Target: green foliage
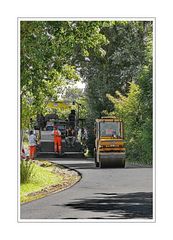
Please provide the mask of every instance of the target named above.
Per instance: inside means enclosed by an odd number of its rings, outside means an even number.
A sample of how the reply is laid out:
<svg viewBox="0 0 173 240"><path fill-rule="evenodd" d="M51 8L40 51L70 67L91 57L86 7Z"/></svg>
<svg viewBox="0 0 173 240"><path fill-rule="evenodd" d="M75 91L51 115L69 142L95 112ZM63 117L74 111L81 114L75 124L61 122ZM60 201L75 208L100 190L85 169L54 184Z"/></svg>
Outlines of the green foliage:
<svg viewBox="0 0 173 240"><path fill-rule="evenodd" d="M93 127L95 119L104 114L109 114L112 112L122 118L125 123L125 127L127 146L127 154L129 159L135 161L143 161L149 164L152 160L152 41L152 22L148 21L21 21L21 104L22 110L21 115L23 128L28 128L30 117L34 117L39 113L45 113L49 111L46 107L50 100L58 101L58 96L83 104L80 108L80 117L87 118L87 126L89 133L89 149L92 153L94 145L94 138ZM86 85L86 91L82 92L73 86L75 82L82 78ZM59 116L64 118L69 114L66 110L60 111ZM74 109L78 110L78 105L74 105Z"/></svg>
<svg viewBox="0 0 173 240"><path fill-rule="evenodd" d="M40 191L44 188L49 186L58 184L62 184L64 179L63 178L60 174L55 173L51 172L53 170L54 166L50 166L50 163L46 162L44 162L41 167L39 166L35 163L31 164L34 166L33 170L33 174L29 181L24 183L21 183L20 188L20 195L21 203L24 202L26 202L37 198L33 196L27 196L27 194L35 192Z"/></svg>
<svg viewBox="0 0 173 240"><path fill-rule="evenodd" d="M152 163L152 22L138 21L133 21L125 22L119 21L106 28L102 27L101 33L105 35L109 43L103 47L106 54L105 56L99 56L94 52L90 51L89 57L83 65L81 73L86 80L87 84L86 94L90 111L88 115L89 118L88 123L91 133L91 123L94 124L94 119L104 114L108 115L114 113L124 120L127 146L127 155L129 160L136 161L142 161L146 163ZM94 139L92 132L89 140L92 146L94 145ZM114 97L115 91L117 96Z"/></svg>
<svg viewBox="0 0 173 240"><path fill-rule="evenodd" d="M114 104L115 108L114 114L124 121L125 127L125 134L127 153L127 157L130 161L143 163L150 164L152 163L152 118L147 115L144 111L144 104L141 100L142 96L142 92L139 85L132 82L130 84L128 96L126 97L117 92L117 97L110 96L112 95L107 95L108 99Z"/></svg>
<svg viewBox="0 0 173 240"><path fill-rule="evenodd" d="M105 36L100 32L100 28L103 24L102 22L92 21L35 21L21 21L20 31L21 30L20 36L21 40L21 60L20 64L21 74L21 91L22 127L27 128L29 124L28 120L31 115L38 113L43 113L49 100L52 99L57 100L57 94L62 92L64 86L70 85L72 81L78 81L80 77L77 69L80 61L84 61L85 57L88 56L91 49L98 55L103 55L102 45L108 44Z"/></svg>
<svg viewBox="0 0 173 240"><path fill-rule="evenodd" d="M101 27L101 33L105 35L107 39L108 43L103 48L106 54L105 56L101 56L90 50L89 58L82 64L82 68L81 73L86 80L87 86L86 92L89 104L94 113L97 111L100 115L104 109L108 111L108 112L113 110L113 106L110 101L106 98L106 94L108 93L113 95L115 92L117 90L124 94L126 94L128 90L128 83L132 81L139 73L143 63L145 59L145 42L143 41L144 37L144 22L128 22L120 21L115 23L108 27Z"/></svg>
<svg viewBox="0 0 173 240"><path fill-rule="evenodd" d="M20 183L23 184L21 183L26 183L30 182L33 176L34 164L31 162L33 161L21 160L20 165Z"/></svg>

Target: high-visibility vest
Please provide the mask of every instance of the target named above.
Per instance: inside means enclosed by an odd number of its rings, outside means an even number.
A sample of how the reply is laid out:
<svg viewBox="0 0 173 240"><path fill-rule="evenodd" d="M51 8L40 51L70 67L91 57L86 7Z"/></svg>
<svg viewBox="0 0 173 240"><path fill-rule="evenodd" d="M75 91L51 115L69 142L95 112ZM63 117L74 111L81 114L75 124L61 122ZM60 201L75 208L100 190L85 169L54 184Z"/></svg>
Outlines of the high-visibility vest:
<svg viewBox="0 0 173 240"><path fill-rule="evenodd" d="M54 137L59 137L60 135L58 130L54 130Z"/></svg>
<svg viewBox="0 0 173 240"><path fill-rule="evenodd" d="M60 142L61 138L61 134L60 134L59 130L54 130L54 142L59 142ZM59 143L59 144L60 144L61 143Z"/></svg>

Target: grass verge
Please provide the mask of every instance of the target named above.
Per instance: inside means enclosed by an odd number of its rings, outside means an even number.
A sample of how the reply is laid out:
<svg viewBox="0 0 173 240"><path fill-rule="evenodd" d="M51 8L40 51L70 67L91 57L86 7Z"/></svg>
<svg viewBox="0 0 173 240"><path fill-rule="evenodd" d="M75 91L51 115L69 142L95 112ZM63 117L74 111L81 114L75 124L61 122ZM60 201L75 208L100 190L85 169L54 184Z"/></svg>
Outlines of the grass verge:
<svg viewBox="0 0 173 240"><path fill-rule="evenodd" d="M47 195L53 192L56 192L62 190L71 186L75 183L80 179L79 175L75 172L70 170L71 169L65 169L61 166L58 166L52 163L45 161L36 161L38 162L34 163L34 168L32 177L30 181L31 182L25 183L20 185L20 202L23 203L30 202L30 201L38 199Z"/></svg>

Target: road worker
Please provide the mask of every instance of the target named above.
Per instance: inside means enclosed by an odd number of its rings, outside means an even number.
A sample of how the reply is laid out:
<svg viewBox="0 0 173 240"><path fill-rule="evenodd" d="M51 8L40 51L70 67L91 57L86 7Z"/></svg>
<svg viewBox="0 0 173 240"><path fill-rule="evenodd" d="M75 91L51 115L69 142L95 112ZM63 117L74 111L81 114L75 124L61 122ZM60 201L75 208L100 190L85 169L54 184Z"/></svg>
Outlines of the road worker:
<svg viewBox="0 0 173 240"><path fill-rule="evenodd" d="M29 150L30 154L29 152L30 158L32 160L34 160L35 155L36 151L36 147L37 143L36 136L31 129L29 137Z"/></svg>
<svg viewBox="0 0 173 240"><path fill-rule="evenodd" d="M58 130L57 126L54 126L54 132L53 130L54 140L54 151L57 153L61 154L62 146L61 132Z"/></svg>
<svg viewBox="0 0 173 240"><path fill-rule="evenodd" d="M74 146L76 140L75 131L72 127L68 127L70 128L66 131L66 141L69 146Z"/></svg>

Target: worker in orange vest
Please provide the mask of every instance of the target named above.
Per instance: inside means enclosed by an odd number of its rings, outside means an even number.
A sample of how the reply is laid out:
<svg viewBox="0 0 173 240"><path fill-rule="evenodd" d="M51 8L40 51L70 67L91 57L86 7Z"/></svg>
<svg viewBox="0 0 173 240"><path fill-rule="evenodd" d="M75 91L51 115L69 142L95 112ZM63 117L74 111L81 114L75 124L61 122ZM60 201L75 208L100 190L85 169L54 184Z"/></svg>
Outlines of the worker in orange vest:
<svg viewBox="0 0 173 240"><path fill-rule="evenodd" d="M36 151L36 146L37 142L36 137L32 130L30 131L29 140L29 144L30 158L32 160L34 160L34 158Z"/></svg>
<svg viewBox="0 0 173 240"><path fill-rule="evenodd" d="M61 153L62 144L61 133L55 125L53 133L54 137L54 150L57 154L57 151L60 155Z"/></svg>

